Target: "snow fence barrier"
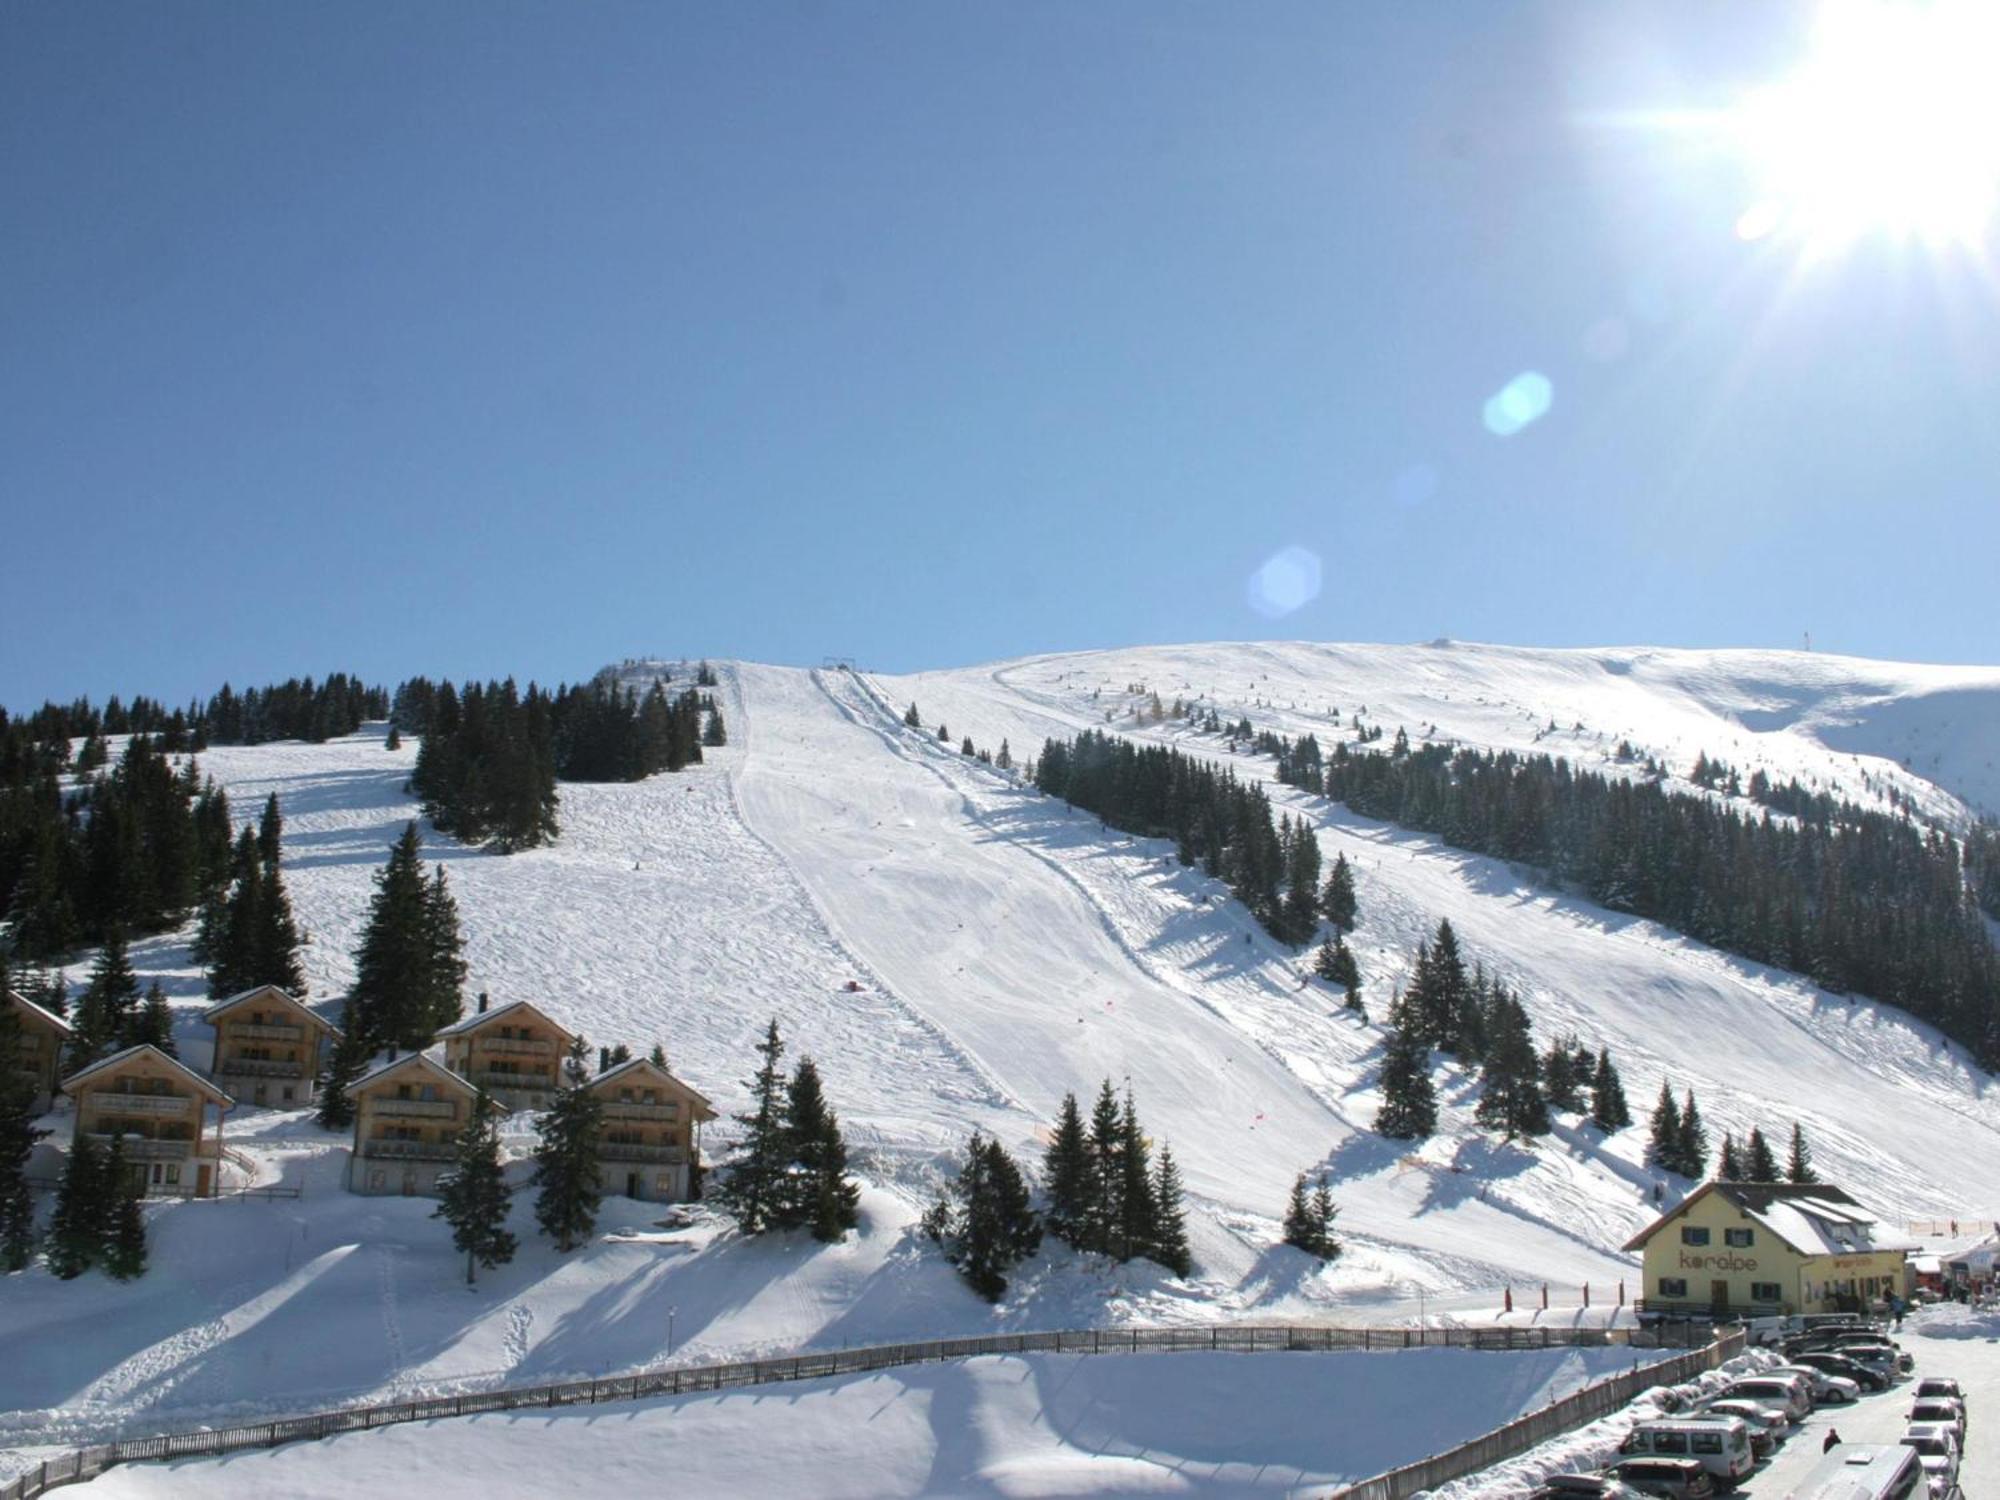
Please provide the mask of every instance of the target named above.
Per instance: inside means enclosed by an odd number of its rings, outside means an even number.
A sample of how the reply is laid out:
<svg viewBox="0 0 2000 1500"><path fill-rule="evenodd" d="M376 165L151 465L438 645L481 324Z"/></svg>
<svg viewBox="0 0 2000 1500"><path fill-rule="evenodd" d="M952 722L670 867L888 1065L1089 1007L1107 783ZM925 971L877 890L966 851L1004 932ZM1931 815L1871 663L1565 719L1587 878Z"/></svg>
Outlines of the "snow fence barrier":
<svg viewBox="0 0 2000 1500"><path fill-rule="evenodd" d="M1708 1346L1605 1378L1502 1427L1446 1451L1331 1492L1328 1500L1404 1500L1511 1458L1619 1409L1650 1388L1678 1383L1720 1365L1744 1351L1747 1333L1740 1328L1720 1333Z"/></svg>
<svg viewBox="0 0 2000 1500"><path fill-rule="evenodd" d="M1386 1351L1432 1346L1507 1351L1628 1344L1657 1347L1691 1340L1692 1329L1648 1331L1599 1328L1442 1328L1216 1325L1205 1327L1136 1327L1000 1334L831 1350L750 1361L670 1367L628 1375L529 1387L511 1387L324 1411L235 1426L120 1439L64 1453L0 1486L0 1500L29 1500L52 1489L91 1480L117 1464L220 1455L397 1424L526 1408L545 1408L707 1392L1000 1354L1063 1353ZM1713 1367L1742 1349L1743 1335L1738 1331L1689 1353L1609 1378L1462 1447L1375 1478L1340 1493L1358 1500L1396 1500L1505 1458L1622 1405L1640 1390ZM1407 1484L1403 1476L1430 1476Z"/></svg>

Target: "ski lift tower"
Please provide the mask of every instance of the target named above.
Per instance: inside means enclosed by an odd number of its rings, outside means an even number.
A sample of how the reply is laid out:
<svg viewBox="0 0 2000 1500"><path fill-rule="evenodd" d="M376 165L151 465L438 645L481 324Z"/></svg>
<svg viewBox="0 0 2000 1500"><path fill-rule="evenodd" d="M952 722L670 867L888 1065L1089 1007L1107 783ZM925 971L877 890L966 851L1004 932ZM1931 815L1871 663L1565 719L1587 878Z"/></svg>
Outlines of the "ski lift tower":
<svg viewBox="0 0 2000 1500"><path fill-rule="evenodd" d="M836 670L854 674L858 673L855 658L830 655L823 657L822 670Z"/></svg>

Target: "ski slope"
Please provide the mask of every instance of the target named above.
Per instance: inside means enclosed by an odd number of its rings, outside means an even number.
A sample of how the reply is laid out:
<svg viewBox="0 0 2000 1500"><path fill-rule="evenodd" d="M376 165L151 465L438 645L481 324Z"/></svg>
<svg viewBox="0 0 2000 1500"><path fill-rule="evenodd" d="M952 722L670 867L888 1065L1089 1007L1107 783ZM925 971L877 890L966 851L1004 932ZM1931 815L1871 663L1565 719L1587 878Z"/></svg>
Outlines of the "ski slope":
<svg viewBox="0 0 2000 1500"><path fill-rule="evenodd" d="M1372 1135L1381 1037L1166 844L1121 836L957 752L962 735L1026 761L1047 737L1095 724L1226 756L1220 739L1134 718L1133 683L1287 732L1347 733L1355 709L1386 729L1614 761L1620 738L1684 771L1698 751L1863 798L1897 792L1951 822L1981 802L1978 726L2000 674L1765 653L1553 652L1464 647L1208 646L1072 655L899 678L719 663L730 744L690 771L629 785L565 785L558 844L501 859L427 834L428 855L448 864L466 932L471 992L532 1000L595 1043L664 1044L674 1067L726 1112L743 1106L756 1038L775 1015L792 1051L817 1058L865 1184L863 1231L843 1246L743 1243L712 1219L668 1231L639 1206L611 1200L596 1244L558 1258L516 1203L522 1258L470 1292L428 1203L351 1198L338 1188L341 1145L300 1117L240 1110L226 1131L258 1179L307 1185L297 1204L154 1204L155 1270L140 1284L53 1283L40 1268L0 1282L0 1343L61 1351L0 1369L0 1447L16 1466L51 1442L342 1401L617 1372L669 1358L695 1358L993 1329L1254 1318L1379 1320L1495 1307L1505 1287L1612 1290L1636 1268L1617 1248L1654 1212L1641 1126L1606 1141L1569 1119L1542 1142L1505 1144L1470 1125L1477 1081L1441 1065L1442 1131L1416 1150ZM1540 887L1519 871L1273 788L1355 867L1362 917L1353 940L1375 1016L1440 917L1522 993L1542 1039L1562 1029L1611 1048L1642 1119L1663 1078L1696 1091L1712 1133L1805 1124L1823 1173L1892 1218L1979 1215L2000 1204L2000 1110L1987 1079L1928 1027ZM1173 1148L1188 1186L1193 1276L1045 1252L994 1309L969 1295L914 1226L972 1128L1034 1158L1065 1092L1087 1099L1105 1078L1132 1091L1150 1137ZM415 746L387 751L380 727L328 744L217 748L200 757L245 819L275 790L286 815L284 858L315 1004L338 1005L376 870L414 805L404 789ZM1331 1175L1348 1252L1326 1269L1275 1242L1286 1190L1300 1170ZM179 1006L183 1054L206 1061L200 982L176 936L136 947L141 976L160 975ZM1936 785L1887 754L1916 725L1911 765L1956 768ZM732 1129L710 1126L711 1159Z"/></svg>

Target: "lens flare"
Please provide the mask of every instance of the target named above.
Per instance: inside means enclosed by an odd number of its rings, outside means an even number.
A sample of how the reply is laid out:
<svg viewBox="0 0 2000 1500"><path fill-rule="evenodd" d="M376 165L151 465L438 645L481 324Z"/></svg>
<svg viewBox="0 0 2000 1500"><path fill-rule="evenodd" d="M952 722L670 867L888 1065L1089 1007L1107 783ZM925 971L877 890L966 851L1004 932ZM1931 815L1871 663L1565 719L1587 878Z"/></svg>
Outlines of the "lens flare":
<svg viewBox="0 0 2000 1500"><path fill-rule="evenodd" d="M1251 577L1248 588L1248 601L1254 610L1267 618L1279 618L1294 612L1318 597L1322 584L1322 569L1319 556L1304 547L1293 545L1282 549L1264 562Z"/></svg>
<svg viewBox="0 0 2000 1500"><path fill-rule="evenodd" d="M1535 370L1527 370L1517 375L1486 401L1483 411L1484 426L1496 437L1511 437L1545 416L1553 403L1553 386L1548 377Z"/></svg>

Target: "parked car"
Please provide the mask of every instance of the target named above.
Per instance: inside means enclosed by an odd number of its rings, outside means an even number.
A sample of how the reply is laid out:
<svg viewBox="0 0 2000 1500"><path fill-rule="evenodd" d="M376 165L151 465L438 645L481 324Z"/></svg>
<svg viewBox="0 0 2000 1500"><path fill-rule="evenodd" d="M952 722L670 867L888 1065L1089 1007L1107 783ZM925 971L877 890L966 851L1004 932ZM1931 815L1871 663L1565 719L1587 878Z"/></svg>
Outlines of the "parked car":
<svg viewBox="0 0 2000 1500"><path fill-rule="evenodd" d="M1917 1500L1928 1484L1917 1452L1899 1444L1842 1444L1834 1446L1790 1493L1787 1500Z"/></svg>
<svg viewBox="0 0 2000 1500"><path fill-rule="evenodd" d="M1903 1372L1900 1367L1898 1357L1894 1351L1879 1346L1853 1345L1844 1347L1838 1351L1840 1357L1874 1371L1887 1383L1893 1383Z"/></svg>
<svg viewBox="0 0 2000 1500"><path fill-rule="evenodd" d="M1892 1382L1891 1374L1843 1355L1825 1351L1797 1353L1791 1356L1792 1363L1823 1371L1830 1375L1852 1380L1863 1389L1871 1391L1886 1390Z"/></svg>
<svg viewBox="0 0 2000 1500"><path fill-rule="evenodd" d="M1725 1488L1750 1472L1757 1463L1747 1422L1732 1416L1659 1418L1638 1424L1620 1447L1621 1454L1632 1457L1688 1458L1700 1463Z"/></svg>
<svg viewBox="0 0 2000 1500"><path fill-rule="evenodd" d="M1957 1380L1951 1377L1924 1377L1918 1382L1912 1393L1914 1398L1947 1397L1964 1402L1965 1394Z"/></svg>
<svg viewBox="0 0 2000 1500"><path fill-rule="evenodd" d="M1958 1403L1945 1398L1931 1398L1913 1402L1906 1415L1907 1424L1940 1424L1949 1427L1962 1447L1965 1435L1964 1410Z"/></svg>
<svg viewBox="0 0 2000 1500"><path fill-rule="evenodd" d="M1811 1386L1816 1405L1827 1404L1850 1404L1859 1398L1861 1387L1858 1381L1838 1374L1830 1373L1813 1366L1792 1364L1777 1367L1772 1373L1796 1374L1806 1378Z"/></svg>
<svg viewBox="0 0 2000 1500"><path fill-rule="evenodd" d="M1745 1398L1783 1409L1790 1419L1799 1420L1810 1414L1813 1408L1813 1399L1809 1385L1803 1376L1786 1375L1769 1372L1760 1373L1731 1381L1722 1394L1730 1398Z"/></svg>
<svg viewBox="0 0 2000 1500"><path fill-rule="evenodd" d="M1692 1419L1697 1420L1704 1416L1733 1417L1744 1421L1749 1431L1754 1459L1761 1460L1769 1457L1790 1432L1790 1422L1785 1412L1778 1408L1745 1399L1724 1398L1709 1403L1697 1410Z"/></svg>
<svg viewBox="0 0 2000 1500"><path fill-rule="evenodd" d="M1892 1371L1907 1373L1914 1369L1914 1358L1892 1342L1877 1338L1856 1338L1837 1342L1832 1351L1847 1357L1859 1359L1865 1362L1886 1362Z"/></svg>
<svg viewBox="0 0 2000 1500"><path fill-rule="evenodd" d="M1948 1490L1957 1482L1961 1461L1961 1451L1957 1440L1949 1428L1941 1424L1912 1424L1900 1440L1902 1445L1913 1448L1918 1454L1934 1494Z"/></svg>
<svg viewBox="0 0 2000 1500"><path fill-rule="evenodd" d="M1636 1500L1641 1492L1609 1475L1597 1474L1568 1473L1548 1476L1532 1494L1529 1500Z"/></svg>
<svg viewBox="0 0 2000 1500"><path fill-rule="evenodd" d="M1624 1484L1646 1495L1657 1496L1664 1500L1711 1500L1717 1490L1711 1474L1698 1461L1682 1458L1636 1457L1622 1460L1612 1467L1611 1474Z"/></svg>

